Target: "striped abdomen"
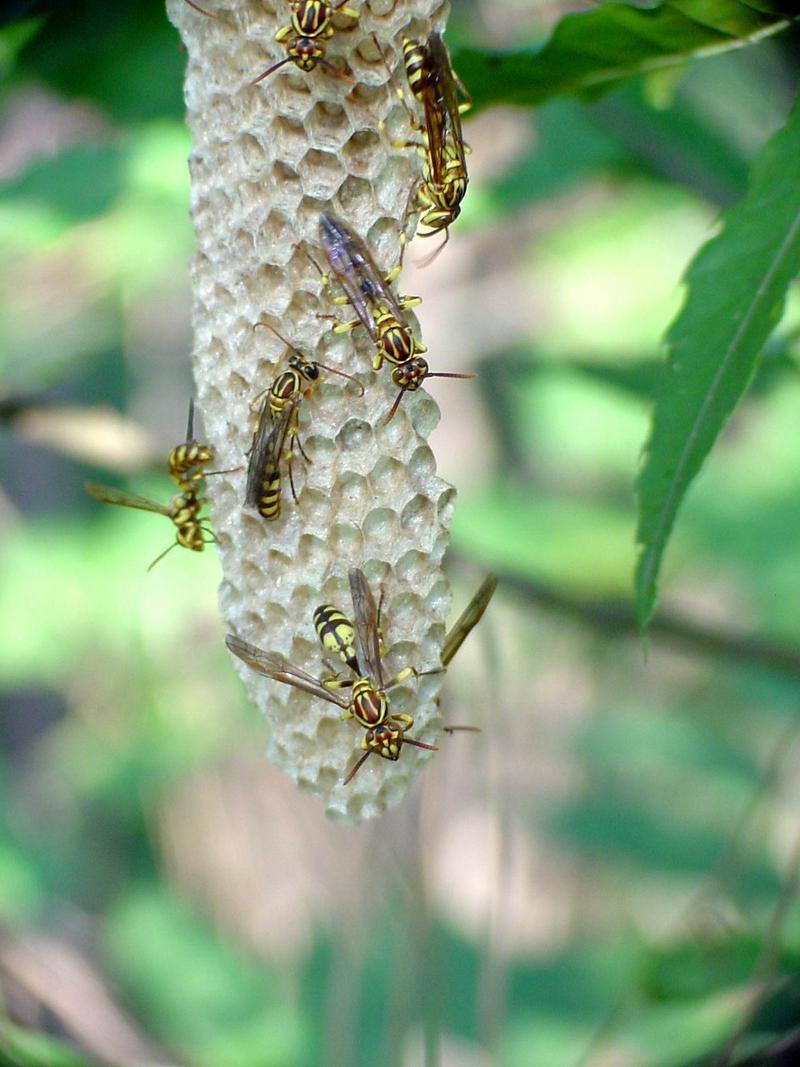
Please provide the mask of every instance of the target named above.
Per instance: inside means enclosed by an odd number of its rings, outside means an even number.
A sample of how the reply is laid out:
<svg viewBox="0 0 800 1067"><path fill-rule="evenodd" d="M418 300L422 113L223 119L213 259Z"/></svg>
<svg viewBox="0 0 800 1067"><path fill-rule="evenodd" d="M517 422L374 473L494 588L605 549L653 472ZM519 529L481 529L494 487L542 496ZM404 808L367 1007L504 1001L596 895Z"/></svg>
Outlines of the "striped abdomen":
<svg viewBox="0 0 800 1067"><path fill-rule="evenodd" d="M422 103L425 95L434 86L434 78L432 65L427 47L422 42L418 42L406 37L403 41L403 54L404 64L409 85L415 97Z"/></svg>
<svg viewBox="0 0 800 1067"><path fill-rule="evenodd" d="M168 457L168 466L169 474L178 485L182 487L187 483L196 482L203 478L204 474L202 467L214 461L214 451L212 447L192 441L184 443L173 448Z"/></svg>
<svg viewBox="0 0 800 1067"><path fill-rule="evenodd" d="M327 0L298 0L293 4L292 19L292 26L299 36L307 38L314 38L327 29L330 21L330 15Z"/></svg>
<svg viewBox="0 0 800 1067"><path fill-rule="evenodd" d="M194 551L203 551L204 543L199 517L199 512L202 506L202 502L192 490L174 498L170 506L170 516L177 529L176 539L180 545Z"/></svg>
<svg viewBox="0 0 800 1067"><path fill-rule="evenodd" d="M277 466L268 467L263 472L257 502L257 510L264 519L271 521L278 519L281 512L281 475Z"/></svg>
<svg viewBox="0 0 800 1067"><path fill-rule="evenodd" d="M351 622L337 609L331 605L321 605L314 611L314 623L320 642L327 651L339 657L357 675L361 674L355 647L355 631Z"/></svg>

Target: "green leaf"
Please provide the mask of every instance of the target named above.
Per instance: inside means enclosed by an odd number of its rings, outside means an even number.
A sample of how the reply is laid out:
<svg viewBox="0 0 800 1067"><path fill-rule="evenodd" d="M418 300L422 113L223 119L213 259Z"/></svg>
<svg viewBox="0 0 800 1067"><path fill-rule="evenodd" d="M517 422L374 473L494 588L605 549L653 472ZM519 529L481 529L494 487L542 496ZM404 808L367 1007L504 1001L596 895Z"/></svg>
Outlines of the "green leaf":
<svg viewBox="0 0 800 1067"><path fill-rule="evenodd" d="M610 1L590 11L566 16L560 21L548 42L538 51L520 51L504 54L492 54L472 49L458 50L454 64L478 105L502 103L531 106L563 93L596 97L629 78L681 65L693 58L715 54L757 42L783 30L800 18L791 0L667 0L655 8L643 8Z"/></svg>
<svg viewBox="0 0 800 1067"><path fill-rule="evenodd" d="M768 142L755 161L746 198L724 216L722 231L703 247L688 270L686 302L667 333L668 358L658 386L650 437L638 483L639 517L637 540L641 549L636 576L637 614L643 626L653 612L659 566L679 507L690 484L752 378L765 343L782 316L787 289L800 270L800 101L785 126Z"/></svg>

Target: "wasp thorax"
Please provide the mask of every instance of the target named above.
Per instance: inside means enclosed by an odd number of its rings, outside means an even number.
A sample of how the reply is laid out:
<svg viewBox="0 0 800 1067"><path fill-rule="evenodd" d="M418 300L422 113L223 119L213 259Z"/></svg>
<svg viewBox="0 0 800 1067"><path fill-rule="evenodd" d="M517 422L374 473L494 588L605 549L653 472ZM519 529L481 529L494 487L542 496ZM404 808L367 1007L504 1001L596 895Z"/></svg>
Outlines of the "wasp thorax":
<svg viewBox="0 0 800 1067"><path fill-rule="evenodd" d="M388 714L388 699L384 692L375 689L367 679L358 679L353 687L350 710L360 725L369 729L381 724Z"/></svg>

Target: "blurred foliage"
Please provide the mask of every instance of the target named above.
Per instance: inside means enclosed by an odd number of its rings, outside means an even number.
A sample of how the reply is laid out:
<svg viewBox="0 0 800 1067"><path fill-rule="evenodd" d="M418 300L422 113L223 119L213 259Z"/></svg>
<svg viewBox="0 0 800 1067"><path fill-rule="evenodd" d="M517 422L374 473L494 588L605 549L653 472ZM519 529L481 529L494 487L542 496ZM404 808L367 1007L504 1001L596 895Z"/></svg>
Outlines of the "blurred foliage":
<svg viewBox="0 0 800 1067"><path fill-rule="evenodd" d="M766 146L754 163L751 187L743 201L725 215L720 234L706 245L688 270L686 304L668 332L669 356L656 397L652 429L639 482L640 518L637 537L643 548L637 567L637 611L643 625L653 612L660 562L680 503L725 423L749 386L766 341L782 318L788 289L800 271L800 103L783 128Z"/></svg>
<svg viewBox="0 0 800 1067"><path fill-rule="evenodd" d="M0 589L0 1065L90 1065L98 1061L104 1007L87 996L76 1013L8 977L28 938L42 931L73 946L147 1050L137 1061L232 1067L401 1064L490 1062L518 1067L573 1067L612 1062L679 1067L708 1064L742 1024L741 1057L797 1027L800 921L791 893L796 817L797 673L748 654L748 637L798 646L800 478L796 459L799 306L794 295L686 508L665 570L666 611L695 625L680 654L655 633L647 663L618 617L568 609L622 602L630 613L635 520L632 488L661 367L661 339L680 306L679 277L725 208L730 228L770 180L797 78L796 37L688 63L697 50L724 50L775 24L777 5L708 0L698 21L691 4L607 5L557 22L561 7L465 2L452 15L457 68L479 103L547 101L535 113L497 112L474 123L473 183L450 247L424 278L447 265L441 297L452 351L479 362L478 399L462 399L471 442L449 447L462 489L453 538L460 555L522 579L496 603L453 671L450 720L484 726L473 747L450 738L401 810L360 831L327 826L320 811L259 762L266 727L245 704L222 645L213 554L173 553L147 577L144 568L173 538L167 519L97 506L81 492L83 479L113 476L30 437L26 409L109 403L140 421L163 452L181 435L189 389L188 137L182 122L180 44L159 3L135 1L20 4L0 30L3 122L0 126L0 476L4 574ZM726 232L738 278L751 267L747 236ZM741 639L735 659L702 640L703 626ZM554 95L626 81L593 103ZM130 489L167 500L164 478L133 478ZM677 65L671 77L632 77L647 64ZM457 571L459 603L470 594Z"/></svg>

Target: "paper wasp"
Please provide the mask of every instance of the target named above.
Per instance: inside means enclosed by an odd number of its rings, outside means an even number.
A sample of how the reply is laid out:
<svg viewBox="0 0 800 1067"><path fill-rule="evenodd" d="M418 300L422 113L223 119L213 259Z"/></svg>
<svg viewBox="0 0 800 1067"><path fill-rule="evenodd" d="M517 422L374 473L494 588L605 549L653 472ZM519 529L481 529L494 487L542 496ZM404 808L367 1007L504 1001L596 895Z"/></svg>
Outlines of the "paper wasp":
<svg viewBox="0 0 800 1067"><path fill-rule="evenodd" d="M322 605L314 612L319 635L327 649L336 651L344 658L354 675L352 679L333 678L322 681L294 667L282 655L265 652L232 635L225 637L229 650L259 673L307 692L342 709L342 719L354 718L366 730L361 746L365 753L345 772L344 785L351 781L369 755L374 753L393 761L398 760L403 744L434 751L437 747L407 736L407 731L413 727L413 717L400 713L391 713L387 692L410 676L431 672L418 672L412 667L406 667L388 681L383 677L380 630L380 613L362 571L355 568L348 573L356 627L331 605ZM349 689L349 695L341 694L341 689Z"/></svg>
<svg viewBox="0 0 800 1067"><path fill-rule="evenodd" d="M362 754L356 753L345 771L344 784L349 784L371 753L396 762L404 744L433 751L438 747L407 736L415 721L409 714L391 712L387 691L411 676L439 673L435 670L420 672L409 665L388 681L384 680L382 667L381 600L377 606L362 570L354 569L348 572L355 624L329 603L318 607L314 614L315 627L323 647L338 656L350 669L354 677L350 679L330 678L322 681L293 666L281 655L264 651L232 635L227 635L226 644L233 653L255 671L275 680L292 686L340 707L343 719L354 718L366 730L361 744ZM490 576L482 585L466 609L446 636L442 656L443 668L447 667L465 639L482 616L494 592L497 580ZM446 733L472 727L447 726ZM349 698L339 691L349 687Z"/></svg>
<svg viewBox="0 0 800 1067"><path fill-rule="evenodd" d="M215 456L214 449L210 446L198 442L193 438L194 400L190 399L186 441L171 450L167 463L170 476L176 483L180 489L186 491L191 489L209 473L229 473L227 472L206 472L203 468L214 461Z"/></svg>
<svg viewBox="0 0 800 1067"><path fill-rule="evenodd" d="M342 0L338 3L332 3L327 0L289 0L291 11L291 22L278 31L274 39L285 47L286 56L263 72L251 82L252 86L259 83L288 63L293 63L301 70L307 72L314 70L318 63L334 76L350 82L350 76L325 59L326 43L333 35L332 16L337 13L358 21L359 13L346 5L346 0Z"/></svg>
<svg viewBox="0 0 800 1067"><path fill-rule="evenodd" d="M333 278L345 295L332 297L334 304L350 304L358 317L350 322L338 322L334 329L335 333L347 332L361 325L366 329L376 349L372 368L379 371L385 361L393 365L392 379L401 389L386 421L393 417L404 393L418 389L426 377L473 378L473 373L431 372L428 363L420 354L428 349L415 339L405 319L404 311L422 302L418 297L393 295L391 284L400 272L400 265L383 277L365 244L342 220L329 213L321 213L319 235ZM320 270L324 285L330 289L330 277Z"/></svg>
<svg viewBox="0 0 800 1067"><path fill-rule="evenodd" d="M269 323L259 322L255 326L269 329L291 350L288 359L289 368L278 375L268 390L259 415L250 451L246 492L246 504L254 508L268 521L276 520L280 516L281 504L281 486L280 463L287 445L286 460L293 500L297 502L292 470L294 440L307 463L312 463L302 445L299 435L299 406L301 401L312 393L317 386L322 369L354 383L363 395L364 387L352 376L316 361L310 361Z"/></svg>
<svg viewBox="0 0 800 1067"><path fill-rule="evenodd" d="M411 91L422 106L424 115L425 161L422 184L417 194L417 205L422 211L421 224L429 228L419 236L429 236L444 229L446 242L449 235L448 226L459 216L468 181L466 155L469 150L462 139L461 114L472 106L471 97L453 69L447 49L441 36L434 31L424 43L403 38L404 64ZM459 102L459 91L465 99Z"/></svg>
<svg viewBox="0 0 800 1067"><path fill-rule="evenodd" d="M359 13L347 5L347 0L333 3L328 0L288 0L291 11L291 22L276 33L274 40L285 47L286 56L251 81L250 85L256 85L288 63L294 63L301 71L310 72L319 64L334 76L346 81L352 81L350 76L325 59L326 42L334 35L332 17L337 13L358 21ZM216 19L218 15L202 7L194 0L185 0L193 9L208 17Z"/></svg>
<svg viewBox="0 0 800 1067"><path fill-rule="evenodd" d="M85 482L85 488L87 493L99 502L156 513L169 517L176 527L176 540L148 566L148 572L171 550L178 545L196 552L203 551L205 544L216 539L212 531L203 525L199 514L203 506L204 502L193 488L188 488L173 498L169 505L162 505L148 498L92 482Z"/></svg>
<svg viewBox="0 0 800 1067"><path fill-rule="evenodd" d="M408 114L411 128L422 133L422 143L415 141L400 142L396 147L415 147L423 157L423 178L410 207L421 213L420 223L428 230L418 235L426 237L445 230L445 241L435 254L439 252L449 238L449 227L459 214L468 183L466 155L470 150L462 138L461 114L472 106L471 97L453 69L447 49L441 36L434 31L424 43L404 36L402 44L404 68L411 92L422 107L425 124L420 124L414 111L408 103L402 89L397 89L397 94ZM391 77L391 70L377 38L373 33L373 39Z"/></svg>

